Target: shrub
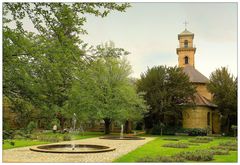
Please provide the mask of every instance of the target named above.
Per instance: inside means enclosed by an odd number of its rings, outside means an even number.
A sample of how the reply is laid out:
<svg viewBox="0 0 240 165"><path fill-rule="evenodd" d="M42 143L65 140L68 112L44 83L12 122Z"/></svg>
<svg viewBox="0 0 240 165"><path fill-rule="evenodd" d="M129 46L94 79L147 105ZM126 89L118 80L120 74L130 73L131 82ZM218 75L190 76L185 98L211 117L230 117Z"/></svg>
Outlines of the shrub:
<svg viewBox="0 0 240 165"><path fill-rule="evenodd" d="M15 134L14 139L24 139L26 138L20 135L16 135Z"/></svg>
<svg viewBox="0 0 240 165"><path fill-rule="evenodd" d="M22 139L26 137L22 136L26 133L23 133L23 132L19 130L14 130L16 131L12 132L12 135L14 139Z"/></svg>
<svg viewBox="0 0 240 165"><path fill-rule="evenodd" d="M161 133L161 127L162 129L162 134L165 135L175 135L175 133L185 133L184 131L185 129L181 127L175 126L166 126L158 124L156 125L154 125L150 133L156 135L160 135Z"/></svg>
<svg viewBox="0 0 240 165"><path fill-rule="evenodd" d="M161 135L161 129L163 132L164 125L162 124L156 124L156 126L155 124L151 130L151 134L156 135Z"/></svg>
<svg viewBox="0 0 240 165"><path fill-rule="evenodd" d="M10 141L10 145L14 146L15 144L15 142L14 141Z"/></svg>
<svg viewBox="0 0 240 165"><path fill-rule="evenodd" d="M7 130L9 131L3 130L3 139L13 139L14 137L14 131L12 130Z"/></svg>
<svg viewBox="0 0 240 165"><path fill-rule="evenodd" d="M199 136L194 139L201 140L212 141L213 139L213 137L201 136Z"/></svg>
<svg viewBox="0 0 240 165"><path fill-rule="evenodd" d="M19 139L30 138L31 136L32 135L28 134L28 131L20 130L16 130L14 133L14 137L15 139Z"/></svg>
<svg viewBox="0 0 240 165"><path fill-rule="evenodd" d="M237 151L237 146L213 146L210 148L214 150L219 149L232 151Z"/></svg>
<svg viewBox="0 0 240 165"><path fill-rule="evenodd" d="M182 157L176 156L162 156L152 157L146 156L148 157L144 157L136 161L139 162L184 162L184 159Z"/></svg>
<svg viewBox="0 0 240 165"><path fill-rule="evenodd" d="M237 135L237 126L236 125L232 125L231 128L233 130L234 134L233 136L236 137Z"/></svg>
<svg viewBox="0 0 240 165"><path fill-rule="evenodd" d="M203 140L195 139L191 139L193 140L189 140L189 142L194 143L209 143L209 141L207 140Z"/></svg>
<svg viewBox="0 0 240 165"><path fill-rule="evenodd" d="M221 142L220 141L219 146L237 146L237 142L235 141L227 141L225 142Z"/></svg>
<svg viewBox="0 0 240 165"><path fill-rule="evenodd" d="M136 125L135 130L143 130L143 124L144 126L143 122L137 122Z"/></svg>
<svg viewBox="0 0 240 165"><path fill-rule="evenodd" d="M184 132L189 134L189 136L206 136L207 134L207 129L199 128L186 128L184 131Z"/></svg>
<svg viewBox="0 0 240 165"><path fill-rule="evenodd" d="M50 136L42 135L38 135L34 138L38 138L36 139L40 141L51 142L59 142L60 140L60 139L57 135L55 136Z"/></svg>
<svg viewBox="0 0 240 165"><path fill-rule="evenodd" d="M33 121L29 122L29 124L27 125L27 129L28 133L30 133L31 134L34 129L37 128L37 124L34 122Z"/></svg>
<svg viewBox="0 0 240 165"><path fill-rule="evenodd" d="M176 132L180 133L184 133L184 129L183 128L174 126L175 127L170 126L166 126L165 128L164 126L163 133L165 135L175 135L175 133L178 133Z"/></svg>
<svg viewBox="0 0 240 165"><path fill-rule="evenodd" d="M229 154L229 150L218 149L214 149L209 151L212 152L213 155L228 155Z"/></svg>
<svg viewBox="0 0 240 165"><path fill-rule="evenodd" d="M197 137L193 139L189 140L189 142L196 143L207 143L213 140L213 138L211 137L203 137L199 136L201 137Z"/></svg>
<svg viewBox="0 0 240 165"><path fill-rule="evenodd" d="M163 147L167 147L176 148L188 148L188 144L184 143L166 143L168 144L164 144Z"/></svg>
<svg viewBox="0 0 240 165"><path fill-rule="evenodd" d="M63 136L63 141L70 141L71 140L71 136L67 134Z"/></svg>
<svg viewBox="0 0 240 165"><path fill-rule="evenodd" d="M177 155L177 156L182 157L188 160L193 161L209 161L213 159L213 153L208 150L195 150L197 151L187 152L182 152L178 154Z"/></svg>
<svg viewBox="0 0 240 165"><path fill-rule="evenodd" d="M30 135L32 136L30 138L33 140L39 140L38 137L40 136L44 136L39 133L35 133Z"/></svg>
<svg viewBox="0 0 240 165"><path fill-rule="evenodd" d="M199 146L199 144L197 143L187 143L188 145L192 145Z"/></svg>
<svg viewBox="0 0 240 165"><path fill-rule="evenodd" d="M173 141L179 141L179 139L173 138L165 138L162 140Z"/></svg>

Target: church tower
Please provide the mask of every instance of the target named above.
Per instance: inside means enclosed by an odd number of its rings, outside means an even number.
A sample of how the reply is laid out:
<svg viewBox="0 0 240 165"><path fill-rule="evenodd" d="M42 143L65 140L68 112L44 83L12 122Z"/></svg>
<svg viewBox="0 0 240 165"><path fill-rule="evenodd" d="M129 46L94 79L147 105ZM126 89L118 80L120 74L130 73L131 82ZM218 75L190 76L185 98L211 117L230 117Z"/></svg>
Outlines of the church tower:
<svg viewBox="0 0 240 165"><path fill-rule="evenodd" d="M183 128L192 128L190 129L199 128L205 130L209 133L220 133L220 119L219 112L216 105L212 102L212 94L208 91L207 86L209 82L208 78L206 77L195 68L195 55L196 49L193 45L194 34L189 31L185 28L185 30L179 34L178 33L179 46L176 50L178 57L178 66L182 68L183 72L189 77L189 81L196 87L196 93L195 93L192 101L195 105L194 107L190 106L186 106L182 111L182 124ZM185 24L186 27L186 21Z"/></svg>
<svg viewBox="0 0 240 165"><path fill-rule="evenodd" d="M194 58L196 50L196 49L193 45L194 34L190 32L185 28L185 29L182 33L178 34L179 46L176 50L178 57L178 66L180 67L191 66L195 67L195 63Z"/></svg>

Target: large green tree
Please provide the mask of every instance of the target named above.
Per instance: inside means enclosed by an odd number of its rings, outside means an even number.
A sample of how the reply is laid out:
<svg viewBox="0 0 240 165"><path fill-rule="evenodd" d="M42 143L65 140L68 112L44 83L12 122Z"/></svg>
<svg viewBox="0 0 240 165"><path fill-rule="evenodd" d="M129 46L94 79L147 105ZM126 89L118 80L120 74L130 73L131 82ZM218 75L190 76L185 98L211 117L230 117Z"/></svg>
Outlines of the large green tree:
<svg viewBox="0 0 240 165"><path fill-rule="evenodd" d="M221 113L222 117L221 123L223 131L227 131L227 133L230 129L231 125L237 125L237 78L236 78L230 73L226 67L222 67L218 69L211 73L210 78L210 82L207 87L209 91L213 94L213 99L214 103L218 105L218 109Z"/></svg>
<svg viewBox="0 0 240 165"><path fill-rule="evenodd" d="M114 10L122 12L130 5L127 3L118 4L114 3L3 3L3 76L3 93L4 97L11 98L14 110L19 111L17 99L23 104L27 105L28 109L40 110L39 113L41 117L51 120L55 114L61 122L62 129L67 116L64 107L64 102L68 100L68 94L75 79L75 75L82 71L86 66L91 58L85 53L86 44L81 40L81 35L88 33L83 27L87 20L86 15L91 14L97 16L104 17ZM31 28L26 27L26 19L28 19L27 26L33 26L34 30L30 30ZM24 111L24 105L21 109Z"/></svg>
<svg viewBox="0 0 240 165"><path fill-rule="evenodd" d="M69 109L73 110L80 118L79 120L89 119L95 120L100 119L104 120L105 124L105 133L108 134L110 133L110 124L114 122L118 122L123 123L127 120L138 120L142 117L144 112L146 112L146 106L142 97L141 94L137 94L133 84L130 81L129 76L131 72L131 68L128 62L121 56L128 53L124 51L119 49L115 49L110 43L110 45L100 46L97 48L96 53L99 54L94 60L89 63L89 67L85 71L85 75L81 74L76 82L73 87L71 95L73 99L68 103Z"/></svg>
<svg viewBox="0 0 240 165"><path fill-rule="evenodd" d="M145 73L141 74L141 79L137 83L138 91L145 92L145 98L147 103L150 107L149 113L145 117L145 127L148 129L152 128L155 125L163 123L167 125L169 121L168 121L167 117L172 116L174 119L175 124L179 124L180 122L182 105L188 103L190 98L192 98L195 92L195 88L189 81L189 77L185 74L183 72L181 68L173 67L159 66L155 66L157 67L149 68Z"/></svg>

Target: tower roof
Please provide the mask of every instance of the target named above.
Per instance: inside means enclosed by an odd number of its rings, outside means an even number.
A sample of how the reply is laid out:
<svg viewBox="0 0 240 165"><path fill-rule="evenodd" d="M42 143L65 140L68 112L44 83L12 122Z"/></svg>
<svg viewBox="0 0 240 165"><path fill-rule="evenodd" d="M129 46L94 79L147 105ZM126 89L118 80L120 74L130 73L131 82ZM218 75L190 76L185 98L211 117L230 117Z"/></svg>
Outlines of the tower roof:
<svg viewBox="0 0 240 165"><path fill-rule="evenodd" d="M190 82L197 83L204 83L204 84L209 82L208 78L206 77L193 67L194 66L188 65L190 66L186 66L183 68L183 72L189 76L189 78Z"/></svg>
<svg viewBox="0 0 240 165"><path fill-rule="evenodd" d="M188 34L186 35L192 34L192 35L194 34L186 29L184 31L179 34L181 35L185 35Z"/></svg>
<svg viewBox="0 0 240 165"><path fill-rule="evenodd" d="M178 38L179 40L180 36L193 36L194 38L194 33L193 33L189 31L185 28L185 30L179 34L178 33Z"/></svg>

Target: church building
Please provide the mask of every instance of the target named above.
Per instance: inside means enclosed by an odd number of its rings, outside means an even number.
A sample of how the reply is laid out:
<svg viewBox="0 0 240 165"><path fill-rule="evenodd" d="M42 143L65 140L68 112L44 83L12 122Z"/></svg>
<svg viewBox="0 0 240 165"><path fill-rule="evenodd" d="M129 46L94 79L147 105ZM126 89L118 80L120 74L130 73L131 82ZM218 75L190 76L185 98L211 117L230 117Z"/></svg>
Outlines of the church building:
<svg viewBox="0 0 240 165"><path fill-rule="evenodd" d="M184 73L188 75L191 83L196 86L196 91L197 91L194 95L194 102L196 106L192 107L190 106L182 111L183 120L182 125L183 123L183 128L198 128L207 129L209 134L210 133L216 134L220 133L220 115L216 105L212 103L212 95L207 89L207 84L209 81L209 79L199 72L195 67L195 55L196 49L193 45L194 34L185 29L182 33L178 34L179 46L176 50L178 57L178 66L183 68Z"/></svg>

